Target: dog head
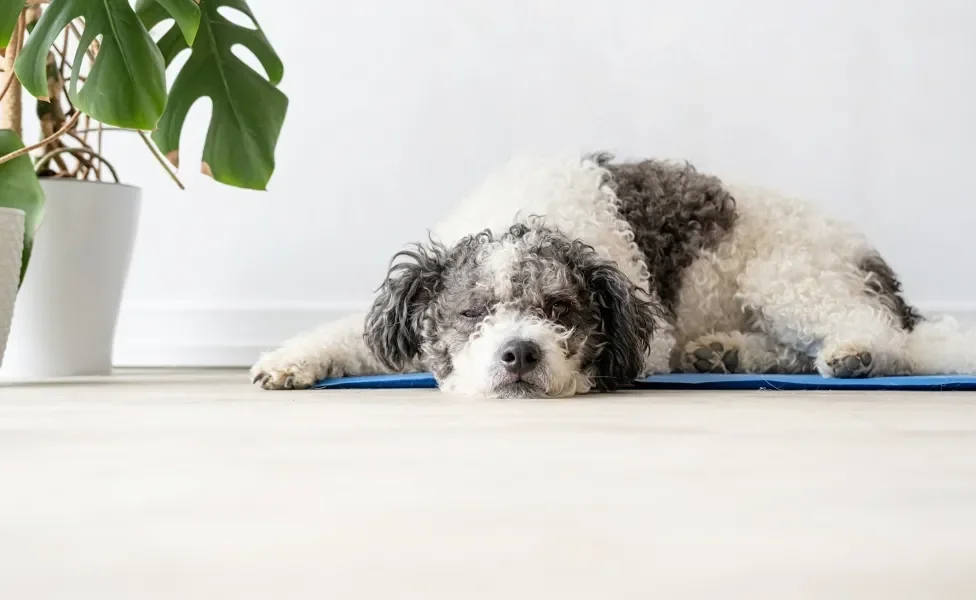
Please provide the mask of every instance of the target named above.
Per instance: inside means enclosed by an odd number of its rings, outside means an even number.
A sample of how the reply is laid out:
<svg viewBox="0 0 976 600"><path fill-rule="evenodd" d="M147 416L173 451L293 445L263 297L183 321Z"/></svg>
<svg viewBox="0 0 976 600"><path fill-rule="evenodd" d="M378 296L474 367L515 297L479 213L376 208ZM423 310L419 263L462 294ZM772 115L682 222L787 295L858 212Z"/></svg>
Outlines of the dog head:
<svg viewBox="0 0 976 600"><path fill-rule="evenodd" d="M365 341L372 352L394 371L418 360L434 373L443 391L499 397L563 397L595 390L613 390L628 384L640 375L658 307L610 261L599 256L593 248L544 226L519 224L497 237L486 231L465 238L449 248L434 242L397 253L366 321Z"/></svg>

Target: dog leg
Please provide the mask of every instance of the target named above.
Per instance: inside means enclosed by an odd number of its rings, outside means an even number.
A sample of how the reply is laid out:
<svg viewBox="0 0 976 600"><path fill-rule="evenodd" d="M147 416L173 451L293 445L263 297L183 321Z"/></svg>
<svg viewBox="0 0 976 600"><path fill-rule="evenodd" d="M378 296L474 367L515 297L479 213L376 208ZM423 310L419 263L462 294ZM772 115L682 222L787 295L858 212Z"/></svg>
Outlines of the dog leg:
<svg viewBox="0 0 976 600"><path fill-rule="evenodd" d="M655 374L662 374L671 372L671 365L676 343L673 325L667 320L660 317L655 317L655 329L648 343L648 348L645 354L643 376Z"/></svg>
<svg viewBox="0 0 976 600"><path fill-rule="evenodd" d="M679 369L684 372L715 373L809 373L814 371L813 360L792 348L779 344L763 333L734 331L708 334L687 343L684 348Z"/></svg>
<svg viewBox="0 0 976 600"><path fill-rule="evenodd" d="M368 349L363 341L364 315L354 315L344 319L326 324L313 331L299 335L285 342L279 349L263 354L250 371L252 381L265 389L304 389L327 377L337 377L389 373L390 371L381 364Z"/></svg>
<svg viewBox="0 0 976 600"><path fill-rule="evenodd" d="M835 260L825 265L804 264L800 259L785 262L757 261L747 269L740 281L739 301L755 316L753 325L777 341L815 359L816 370L823 376L844 378L893 375L903 373L908 369L905 361L907 333L898 322L894 313L865 288L863 274L858 273L854 265Z"/></svg>

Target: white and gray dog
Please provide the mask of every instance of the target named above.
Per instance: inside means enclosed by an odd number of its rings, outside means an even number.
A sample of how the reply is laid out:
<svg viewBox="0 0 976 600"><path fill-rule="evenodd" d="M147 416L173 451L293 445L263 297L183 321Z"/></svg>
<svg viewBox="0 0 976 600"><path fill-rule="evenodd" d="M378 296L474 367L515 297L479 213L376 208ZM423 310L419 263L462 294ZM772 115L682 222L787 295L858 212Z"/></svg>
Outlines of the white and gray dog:
<svg viewBox="0 0 976 600"><path fill-rule="evenodd" d="M757 188L731 186L684 163L654 161L619 163L603 154L535 161L514 161L492 176L431 233L429 241L397 254L370 310L297 337L261 357L250 374L265 389L305 389L324 377L431 370L444 392L495 397L561 397L620 388L647 374L680 371L720 373L818 373L830 377L976 372L976 334L961 332L952 321L925 318L903 298L900 283L885 261L857 230L819 213L812 205Z"/></svg>

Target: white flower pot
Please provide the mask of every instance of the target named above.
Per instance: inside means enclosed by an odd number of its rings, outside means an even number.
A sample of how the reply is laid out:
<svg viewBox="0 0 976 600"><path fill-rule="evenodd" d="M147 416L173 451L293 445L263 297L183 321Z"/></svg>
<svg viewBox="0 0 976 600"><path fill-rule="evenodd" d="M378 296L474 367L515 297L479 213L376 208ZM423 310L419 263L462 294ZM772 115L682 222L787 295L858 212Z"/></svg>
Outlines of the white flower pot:
<svg viewBox="0 0 976 600"><path fill-rule="evenodd" d="M142 190L128 185L49 178L42 178L41 183L46 195L45 214L36 236L27 274L19 293L4 364L0 368L0 377L20 379L111 374L112 354L117 319L137 229Z"/></svg>
<svg viewBox="0 0 976 600"><path fill-rule="evenodd" d="M0 207L0 365L2 365L11 325L18 288L22 261L25 219L25 214L22 210Z"/></svg>

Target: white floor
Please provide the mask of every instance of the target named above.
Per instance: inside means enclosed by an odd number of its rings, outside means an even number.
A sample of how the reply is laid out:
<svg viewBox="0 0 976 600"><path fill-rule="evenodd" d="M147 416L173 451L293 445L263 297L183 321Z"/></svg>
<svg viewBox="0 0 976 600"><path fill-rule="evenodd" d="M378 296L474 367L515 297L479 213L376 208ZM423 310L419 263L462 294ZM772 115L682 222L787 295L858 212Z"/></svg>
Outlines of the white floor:
<svg viewBox="0 0 976 600"><path fill-rule="evenodd" d="M263 392L248 385L243 372L129 373L105 380L0 386L0 599L359 599L683 598L951 600L976 598L976 395L957 393L663 393L624 394L559 401L466 401L428 392Z"/></svg>

